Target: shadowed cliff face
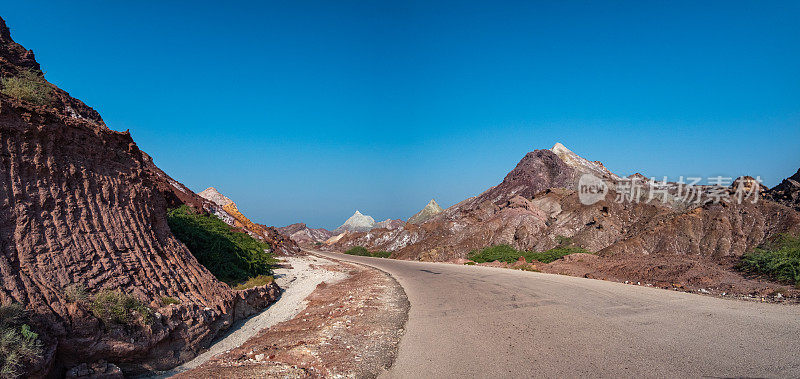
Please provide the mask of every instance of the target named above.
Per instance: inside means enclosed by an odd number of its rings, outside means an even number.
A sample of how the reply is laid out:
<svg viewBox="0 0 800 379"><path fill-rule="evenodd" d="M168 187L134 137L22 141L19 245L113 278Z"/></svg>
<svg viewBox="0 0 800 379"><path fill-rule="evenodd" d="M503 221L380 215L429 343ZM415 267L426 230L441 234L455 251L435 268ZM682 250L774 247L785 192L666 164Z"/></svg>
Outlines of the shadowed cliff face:
<svg viewBox="0 0 800 379"><path fill-rule="evenodd" d="M115 132L105 126L97 112L57 88L51 105L38 106L0 94L0 284L0 303L23 303L34 315L34 322L46 345L46 357L30 366L30 373L42 374L52 369L56 374L74 364L102 359L118 365L129 373L149 369L164 369L191 357L219 332L235 320L265 306L277 297L277 287L261 287L248 291L234 291L214 278L170 232L166 222L167 199L158 186L169 185L186 199L194 199L196 195L164 174L140 151L127 132ZM156 311L152 322L143 326L105 325L90 313L88 304L68 301L64 289L74 284L83 285L92 293L105 289L116 289L133 296ZM39 68L31 53L12 41L4 22L0 21L0 73L11 76L23 68ZM163 306L160 299L165 296L176 298L180 304Z"/></svg>

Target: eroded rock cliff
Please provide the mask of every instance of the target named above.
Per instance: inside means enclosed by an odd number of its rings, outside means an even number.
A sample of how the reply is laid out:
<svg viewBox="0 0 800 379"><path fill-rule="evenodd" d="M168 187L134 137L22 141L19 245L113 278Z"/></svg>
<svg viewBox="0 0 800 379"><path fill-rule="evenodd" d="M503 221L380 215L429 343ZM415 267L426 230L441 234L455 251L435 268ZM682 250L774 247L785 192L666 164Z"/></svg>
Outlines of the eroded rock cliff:
<svg viewBox="0 0 800 379"><path fill-rule="evenodd" d="M49 104L37 105L0 93L0 284L0 304L21 303L32 312L32 321L45 345L45 356L28 367L28 375L61 375L64 370L81 363L103 360L116 364L129 374L154 369L165 369L189 358L237 319L262 309L277 297L277 287L271 285L243 291L234 291L214 278L170 232L165 218L169 202L184 202L197 196L161 172L133 141L129 133L110 130L95 111L51 84L54 93ZM90 296L104 290L115 290L132 297L153 310L152 318L140 324L118 324L100 321L90 300L73 298L66 293L71 286L85 287ZM0 74L12 77L24 69L40 70L32 53L13 42L4 21L0 20ZM164 197L167 192L185 194L174 198Z"/></svg>

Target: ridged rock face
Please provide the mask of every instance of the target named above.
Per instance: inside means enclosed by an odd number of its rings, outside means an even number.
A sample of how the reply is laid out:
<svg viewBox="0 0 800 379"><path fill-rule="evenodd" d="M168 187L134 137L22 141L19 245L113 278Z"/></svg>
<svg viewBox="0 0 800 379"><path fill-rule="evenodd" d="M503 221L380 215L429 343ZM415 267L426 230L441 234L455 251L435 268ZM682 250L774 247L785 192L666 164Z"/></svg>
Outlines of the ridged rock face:
<svg viewBox="0 0 800 379"><path fill-rule="evenodd" d="M431 200L424 208L414 215L408 219L408 223L417 224L421 224L429 220L443 211L443 210L435 200L431 198Z"/></svg>
<svg viewBox="0 0 800 379"><path fill-rule="evenodd" d="M169 184L171 179L153 165L151 159L139 150L129 134L109 130L96 113L75 99L58 98L51 106L35 106L0 94L0 284L0 304L21 303L34 313L33 323L46 344L46 358L29 366L30 373L42 375L50 371L57 376L72 365L103 359L119 366L129 374L149 369L165 369L192 357L220 331L238 319L266 306L277 297L277 287L261 287L248 291L234 291L214 278L171 233L166 221L167 200L161 190L171 186L174 192L188 191L182 186ZM150 325L133 327L105 326L92 315L87 304L72 302L66 298L64 289L73 284L83 285L92 293L105 289L115 289L131 295L153 308L158 314ZM0 31L0 63L3 74L34 65L33 56L11 40L3 22ZM161 306L162 295L179 299L180 305Z"/></svg>
<svg viewBox="0 0 800 379"><path fill-rule="evenodd" d="M282 234L278 229L253 222L243 214L239 210L236 204L229 198L222 194L215 187L209 187L197 195L212 204L204 207L228 224L244 231L256 238L269 243L275 253L279 255L295 255L300 253L300 249L294 241L290 239L288 234Z"/></svg>
<svg viewBox="0 0 800 379"><path fill-rule="evenodd" d="M339 234L345 231L354 232L359 232L368 231L372 229L377 225L373 217L367 215L363 215L360 211L356 210L356 212L342 225L337 228L333 231L334 235Z"/></svg>
<svg viewBox="0 0 800 379"><path fill-rule="evenodd" d="M768 191L767 196L772 200L800 211L800 170L799 168L796 174L784 180L779 184Z"/></svg>

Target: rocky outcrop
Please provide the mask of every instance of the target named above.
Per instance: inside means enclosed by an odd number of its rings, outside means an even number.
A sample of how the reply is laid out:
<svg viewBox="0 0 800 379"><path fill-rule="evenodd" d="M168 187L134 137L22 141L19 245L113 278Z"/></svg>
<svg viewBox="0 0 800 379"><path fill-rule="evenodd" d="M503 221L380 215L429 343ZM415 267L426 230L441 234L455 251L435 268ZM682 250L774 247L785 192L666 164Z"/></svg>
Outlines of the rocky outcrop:
<svg viewBox="0 0 800 379"><path fill-rule="evenodd" d="M204 208L214 214L229 225L242 230L254 237L270 244L273 252L279 255L295 255L300 254L300 249L296 242L291 239L287 234L283 234L276 228L255 223L240 212L236 204L229 198L225 196L212 186L201 192L197 195L212 204L210 205L204 205Z"/></svg>
<svg viewBox="0 0 800 379"><path fill-rule="evenodd" d="M334 235L338 235L345 231L354 232L361 232L368 231L372 229L376 226L376 222L372 217L367 215L363 215L360 211L356 210L354 214L349 218L345 222L345 223L338 227L333 231Z"/></svg>
<svg viewBox="0 0 800 379"><path fill-rule="evenodd" d="M95 111L56 88L57 97L50 105L35 105L0 94L0 283L0 303L22 302L33 314L32 322L45 344L46 359L28 370L40 374L63 375L66 370L84 363L92 364L101 360L119 367L127 374L171 367L193 356L223 330L237 320L263 308L278 297L277 287L271 285L244 291L234 291L214 278L171 233L166 221L166 210L171 203L195 201L201 208L203 200L156 168L151 159L138 148L129 133L109 130ZM74 285L85 286L91 294L105 289L117 290L134 297L154 310L152 321L139 325L105 324L93 315L90 304L68 297L64 289ZM26 67L39 68L31 53L12 41L4 22L0 26L0 71L6 76ZM177 300L178 304L163 305L165 296Z"/></svg>
<svg viewBox="0 0 800 379"><path fill-rule="evenodd" d="M790 177L785 179L779 184L768 191L766 195L769 199L800 211L800 168L796 173Z"/></svg>
<svg viewBox="0 0 800 379"><path fill-rule="evenodd" d="M379 228L392 229L402 228L405 224L406 223L402 220L398 219L386 219L386 220L376 223L376 224L375 228Z"/></svg>
<svg viewBox="0 0 800 379"><path fill-rule="evenodd" d="M620 179L620 177L607 169L601 162L597 161L591 162L581 157L570 150L560 143L556 143L550 150L558 156L566 165L570 167L576 172L582 174L591 174L599 178L615 181Z"/></svg>
<svg viewBox="0 0 800 379"><path fill-rule="evenodd" d="M324 242L333 236L333 232L330 231L323 228L310 228L304 223L296 223L283 227L277 228L278 231L284 235L288 235L293 241L300 245L311 245Z"/></svg>
<svg viewBox="0 0 800 379"><path fill-rule="evenodd" d="M431 199L429 203L422 209L417 213L408 219L408 222L414 224L421 224L429 220L438 214L443 212L443 210L435 200Z"/></svg>

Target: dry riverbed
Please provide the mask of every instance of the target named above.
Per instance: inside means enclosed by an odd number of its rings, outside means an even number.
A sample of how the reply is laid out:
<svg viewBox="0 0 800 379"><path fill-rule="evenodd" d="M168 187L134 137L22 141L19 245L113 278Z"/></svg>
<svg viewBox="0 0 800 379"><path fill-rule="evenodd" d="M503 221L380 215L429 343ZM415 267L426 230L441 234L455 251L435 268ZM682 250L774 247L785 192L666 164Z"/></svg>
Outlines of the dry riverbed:
<svg viewBox="0 0 800 379"><path fill-rule="evenodd" d="M175 370L180 378L232 377L241 378L272 377L374 377L389 367L394 360L405 322L409 305L402 287L389 275L377 269L310 255L305 257L289 257L288 262L292 267L276 270L278 284L286 290L280 300L260 315L250 319L233 332L212 346L209 351Z"/></svg>

